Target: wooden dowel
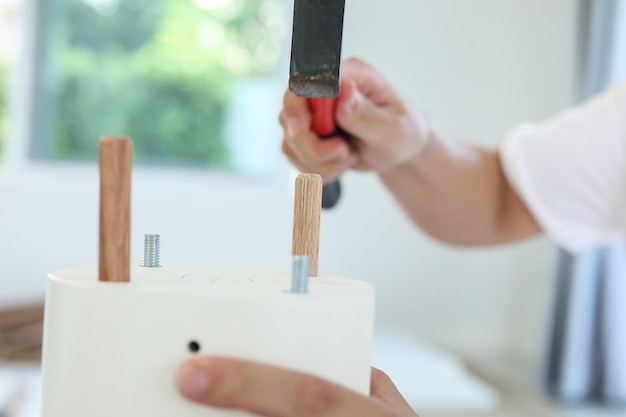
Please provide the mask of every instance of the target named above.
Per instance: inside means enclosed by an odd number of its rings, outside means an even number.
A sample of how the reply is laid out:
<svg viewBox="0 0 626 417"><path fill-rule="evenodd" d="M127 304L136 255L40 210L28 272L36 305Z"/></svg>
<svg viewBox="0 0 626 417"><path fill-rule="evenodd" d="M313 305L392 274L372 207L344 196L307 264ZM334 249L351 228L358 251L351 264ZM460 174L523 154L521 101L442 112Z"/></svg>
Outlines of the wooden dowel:
<svg viewBox="0 0 626 417"><path fill-rule="evenodd" d="M323 182L321 176L314 174L298 174L295 184L294 210L292 244L292 256L308 256L310 260L310 272L309 276L314 277L318 275L318 263L321 207L322 192Z"/></svg>
<svg viewBox="0 0 626 417"><path fill-rule="evenodd" d="M99 248L99 280L110 282L130 282L130 204L132 157L132 142L126 137L101 137L99 147L100 183L100 215Z"/></svg>

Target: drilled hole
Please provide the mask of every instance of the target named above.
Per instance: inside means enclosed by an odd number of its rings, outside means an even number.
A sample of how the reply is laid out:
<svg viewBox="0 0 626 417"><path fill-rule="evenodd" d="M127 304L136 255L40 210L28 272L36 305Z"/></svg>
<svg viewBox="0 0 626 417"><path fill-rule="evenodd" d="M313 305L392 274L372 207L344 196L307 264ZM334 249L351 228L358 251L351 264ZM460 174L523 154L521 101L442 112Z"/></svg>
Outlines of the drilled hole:
<svg viewBox="0 0 626 417"><path fill-rule="evenodd" d="M189 342L188 347L188 348L191 353L195 353L199 352L200 348L200 344L197 341L193 340Z"/></svg>

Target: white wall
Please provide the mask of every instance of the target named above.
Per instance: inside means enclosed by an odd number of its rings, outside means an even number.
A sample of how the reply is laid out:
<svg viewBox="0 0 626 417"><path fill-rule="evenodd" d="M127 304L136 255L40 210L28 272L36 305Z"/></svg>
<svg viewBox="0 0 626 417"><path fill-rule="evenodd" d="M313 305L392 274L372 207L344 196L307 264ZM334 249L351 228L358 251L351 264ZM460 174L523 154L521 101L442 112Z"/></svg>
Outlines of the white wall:
<svg viewBox="0 0 626 417"><path fill-rule="evenodd" d="M575 80L575 0L398 0L383 2L376 0L347 0L343 56L358 55L379 68L412 102L427 109L451 134L484 146L494 146L516 122L542 119L573 101ZM407 325L421 335L460 350L499 351L512 349L532 353L539 349L547 318L555 251L544 239L498 249L465 251L436 244L411 226L373 175L348 174L344 179L344 198L339 208L323 215L320 271L374 281L378 292L378 324ZM187 172L136 169L133 187L133 257L139 261L142 232L157 232L162 235L162 260L231 263L288 267L291 220L291 172L281 157L272 177L261 181ZM0 181L0 305L44 295L45 272L76 264L97 261L97 188L96 167L23 167L6 171ZM283 88L276 88L278 104Z"/></svg>

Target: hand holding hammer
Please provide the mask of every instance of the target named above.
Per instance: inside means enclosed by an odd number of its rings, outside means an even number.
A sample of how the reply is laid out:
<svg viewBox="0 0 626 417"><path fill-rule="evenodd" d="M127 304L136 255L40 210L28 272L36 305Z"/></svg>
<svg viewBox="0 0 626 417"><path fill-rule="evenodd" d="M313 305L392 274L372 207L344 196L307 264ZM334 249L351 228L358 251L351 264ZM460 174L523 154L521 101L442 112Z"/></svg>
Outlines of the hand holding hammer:
<svg viewBox="0 0 626 417"><path fill-rule="evenodd" d="M312 128L323 140L342 133L336 129L334 114L336 99L340 91L340 74L341 52L345 0L294 0L294 13L289 88L295 94L309 99L310 108L313 116ZM322 208L330 208L336 205L340 196L340 186L337 179L323 187Z"/></svg>

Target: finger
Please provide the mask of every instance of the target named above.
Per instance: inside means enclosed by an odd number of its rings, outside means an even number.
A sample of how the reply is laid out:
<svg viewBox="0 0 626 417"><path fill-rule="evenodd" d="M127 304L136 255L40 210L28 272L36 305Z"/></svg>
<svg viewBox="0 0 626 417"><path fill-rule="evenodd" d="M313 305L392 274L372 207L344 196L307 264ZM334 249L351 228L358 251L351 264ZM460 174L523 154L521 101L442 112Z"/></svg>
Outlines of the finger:
<svg viewBox="0 0 626 417"><path fill-rule="evenodd" d="M390 407L400 416L404 417L415 416L417 415L410 405L398 390L393 382L386 373L376 368L372 368L371 376L370 393L371 396L380 400L387 404Z"/></svg>
<svg viewBox="0 0 626 417"><path fill-rule="evenodd" d="M382 105L399 101L398 96L385 79L375 69L365 62L357 58L350 58L343 62L342 71L342 79L355 82L358 89L362 94L374 103L378 105Z"/></svg>
<svg viewBox="0 0 626 417"><path fill-rule="evenodd" d="M326 163L346 161L350 157L351 151L350 147L343 138L336 136L322 140L316 135L311 132L309 132L296 138L288 136L285 137L287 144L294 152L297 157L306 165L320 165Z"/></svg>
<svg viewBox="0 0 626 417"><path fill-rule="evenodd" d="M283 109L281 112L282 119L281 124L291 136L297 136L305 130L308 129L311 123L311 116L309 106L306 98L300 97L287 90L284 95L283 100Z"/></svg>
<svg viewBox="0 0 626 417"><path fill-rule="evenodd" d="M283 152L291 163L302 172L313 173L321 175L325 184L331 182L340 176L346 171L357 163L358 159L356 154L350 156L347 160L343 161L331 162L320 165L306 165L298 158L287 144L286 140L283 140L282 147Z"/></svg>
<svg viewBox="0 0 626 417"><path fill-rule="evenodd" d="M177 379L177 385L181 393L190 400L198 403L220 408L241 410L268 417L344 417L349 415L379 417L393 417L393 411L381 402L360 395L347 389L319 378L296 372L256 363L230 359L213 357L192 359L180 369Z"/></svg>
<svg viewBox="0 0 626 417"><path fill-rule="evenodd" d="M316 165L328 162L336 162L345 161L349 158L351 151L349 144L339 136L322 139L309 129L295 136L285 129L284 141L289 147L302 164L311 165ZM287 119L288 117L285 112L280 112L279 119L281 125L285 126L289 123Z"/></svg>
<svg viewBox="0 0 626 417"><path fill-rule="evenodd" d="M392 108L377 105L363 94L357 87L355 82L348 80L342 83L341 92L337 104L336 117L339 125L349 133L367 142L371 138L392 137L399 127L397 125L401 119Z"/></svg>

